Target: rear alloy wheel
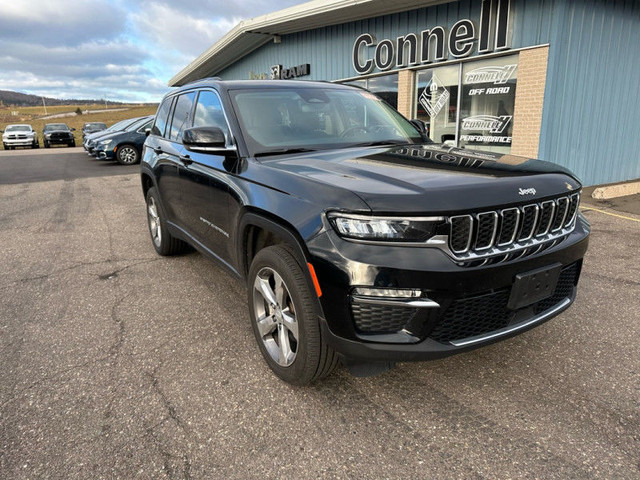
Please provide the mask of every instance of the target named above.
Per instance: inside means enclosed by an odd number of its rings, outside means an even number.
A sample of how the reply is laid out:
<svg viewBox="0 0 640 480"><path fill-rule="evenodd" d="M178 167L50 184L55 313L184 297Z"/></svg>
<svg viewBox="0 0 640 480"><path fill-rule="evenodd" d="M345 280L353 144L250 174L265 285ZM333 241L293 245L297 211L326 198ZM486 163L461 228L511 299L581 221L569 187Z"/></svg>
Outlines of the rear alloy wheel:
<svg viewBox="0 0 640 480"><path fill-rule="evenodd" d="M139 155L138 151L134 146L130 145L123 145L117 148L116 154L116 158L119 163L125 165L136 164L139 160Z"/></svg>
<svg viewBox="0 0 640 480"><path fill-rule="evenodd" d="M182 253L188 249L187 244L171 235L167 229L162 210L155 187L151 187L147 193L146 199L147 203L147 217L149 230L153 245L157 253L164 256Z"/></svg>
<svg viewBox="0 0 640 480"><path fill-rule="evenodd" d="M283 380L291 384L304 385L328 375L337 366L337 355L322 339L318 317L318 307L314 292L310 289L304 272L293 255L287 248L278 245L261 249L252 262L248 279L249 291L248 296L252 326L258 345L265 360L274 373Z"/></svg>

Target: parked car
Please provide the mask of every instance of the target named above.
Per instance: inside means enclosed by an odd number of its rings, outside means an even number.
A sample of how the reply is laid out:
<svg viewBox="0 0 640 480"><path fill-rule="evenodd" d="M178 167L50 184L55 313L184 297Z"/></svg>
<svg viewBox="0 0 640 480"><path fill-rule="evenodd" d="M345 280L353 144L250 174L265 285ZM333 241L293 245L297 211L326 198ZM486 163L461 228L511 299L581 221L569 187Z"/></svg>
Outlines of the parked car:
<svg viewBox="0 0 640 480"><path fill-rule="evenodd" d="M71 147L75 147L75 140L73 132L76 128L71 128L67 125L63 123L56 123L52 124L46 124L43 129L43 143L45 148L50 148L51 145L62 144Z"/></svg>
<svg viewBox="0 0 640 480"><path fill-rule="evenodd" d="M138 121L146 117L136 117L134 118L126 119L116 123L104 130L87 135L83 142L83 146L88 155L95 156L94 148L98 140L103 137L109 135L114 132L118 132L123 130Z"/></svg>
<svg viewBox="0 0 640 480"><path fill-rule="evenodd" d="M140 162L140 155L146 136L145 130L150 129L152 125L154 117L150 116L141 119L119 132L113 132L108 135L101 137L97 142L95 148L95 154L98 159L116 160L122 165L135 164Z"/></svg>
<svg viewBox="0 0 640 480"><path fill-rule="evenodd" d="M99 132L107 129L106 124L101 122L88 122L83 125L82 132L82 136L83 142L88 134Z"/></svg>
<svg viewBox="0 0 640 480"><path fill-rule="evenodd" d="M14 149L19 146L22 146L34 148L39 148L39 144L37 132L28 124L14 124L12 125L7 125L2 135L3 146L5 150Z"/></svg>
<svg viewBox="0 0 640 480"><path fill-rule="evenodd" d="M340 358L354 375L376 374L391 367L393 362L434 359L482 346L517 334L545 322L569 307L573 303L591 228L578 209L581 185L573 173L556 164L510 155L446 147L428 140L422 124L410 122L372 93L346 85L292 81L219 81L208 79L176 89L162 100L143 152L141 178L151 242L159 255L176 254L189 244L246 282L251 323L260 351L275 375L288 382L302 385L328 375Z"/></svg>

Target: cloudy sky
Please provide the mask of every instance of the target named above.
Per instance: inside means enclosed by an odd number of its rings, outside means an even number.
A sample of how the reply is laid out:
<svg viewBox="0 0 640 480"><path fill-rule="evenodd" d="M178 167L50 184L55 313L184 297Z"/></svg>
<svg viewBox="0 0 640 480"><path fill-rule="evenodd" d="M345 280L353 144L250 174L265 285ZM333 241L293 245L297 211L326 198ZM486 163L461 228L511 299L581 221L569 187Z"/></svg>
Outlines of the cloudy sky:
<svg viewBox="0 0 640 480"><path fill-rule="evenodd" d="M167 81L175 74L242 20L298 4L304 0L122 0L0 0L0 90L12 90L58 98L82 98L157 102L168 89Z"/></svg>

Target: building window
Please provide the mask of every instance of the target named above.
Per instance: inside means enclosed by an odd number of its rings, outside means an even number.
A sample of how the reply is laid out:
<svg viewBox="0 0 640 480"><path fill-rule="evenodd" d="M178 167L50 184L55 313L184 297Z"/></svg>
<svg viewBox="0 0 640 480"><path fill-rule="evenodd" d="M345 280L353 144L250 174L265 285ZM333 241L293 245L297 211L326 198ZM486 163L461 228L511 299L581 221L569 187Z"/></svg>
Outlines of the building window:
<svg viewBox="0 0 640 480"><path fill-rule="evenodd" d="M502 153L509 153L512 141L513 121L517 78L518 54L473 61L419 71L417 77L417 117L427 123L430 138L434 141L440 143L447 141L452 145Z"/></svg>
<svg viewBox="0 0 640 480"><path fill-rule="evenodd" d="M417 118L425 122L428 128L430 138L435 142L442 143L446 141L456 141L456 126L458 119L457 110L459 85L459 65L451 65L420 71L417 76Z"/></svg>
<svg viewBox="0 0 640 480"><path fill-rule="evenodd" d="M385 75L373 77L365 79L361 79L344 82L344 84L358 86L366 89L374 93L385 101L396 110L398 107L398 74L391 74L389 75Z"/></svg>

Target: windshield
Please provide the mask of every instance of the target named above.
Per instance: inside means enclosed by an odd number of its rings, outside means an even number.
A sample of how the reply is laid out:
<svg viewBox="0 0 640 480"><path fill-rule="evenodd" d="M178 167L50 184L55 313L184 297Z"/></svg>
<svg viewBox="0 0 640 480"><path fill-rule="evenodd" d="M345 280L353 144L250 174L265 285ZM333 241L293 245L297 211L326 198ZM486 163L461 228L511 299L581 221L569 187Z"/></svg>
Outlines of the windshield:
<svg viewBox="0 0 640 480"><path fill-rule="evenodd" d="M31 127L27 125L15 125L11 126L7 126L5 131L7 132L18 131L25 131L29 132L31 131Z"/></svg>
<svg viewBox="0 0 640 480"><path fill-rule="evenodd" d="M123 130L128 131L134 131L141 127L144 124L149 122L149 118L146 117L139 120L131 124L126 128Z"/></svg>
<svg viewBox="0 0 640 480"><path fill-rule="evenodd" d="M121 131L133 123L138 121L140 117L135 117L137 118L132 118L120 121L108 128L106 129L111 132L116 131Z"/></svg>
<svg viewBox="0 0 640 480"><path fill-rule="evenodd" d="M229 93L248 146L252 155L257 155L303 149L312 150L376 144L404 144L422 142L422 136L413 125L382 100L369 92L351 88L293 87L233 90Z"/></svg>
<svg viewBox="0 0 640 480"><path fill-rule="evenodd" d="M106 125L103 123L91 123L93 124L88 124L85 126L85 130L88 131L96 131L106 129Z"/></svg>
<svg viewBox="0 0 640 480"><path fill-rule="evenodd" d="M43 131L60 130L69 130L69 127L65 124L49 124L44 127Z"/></svg>

